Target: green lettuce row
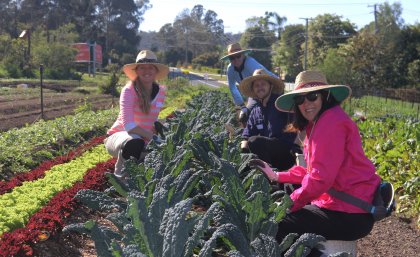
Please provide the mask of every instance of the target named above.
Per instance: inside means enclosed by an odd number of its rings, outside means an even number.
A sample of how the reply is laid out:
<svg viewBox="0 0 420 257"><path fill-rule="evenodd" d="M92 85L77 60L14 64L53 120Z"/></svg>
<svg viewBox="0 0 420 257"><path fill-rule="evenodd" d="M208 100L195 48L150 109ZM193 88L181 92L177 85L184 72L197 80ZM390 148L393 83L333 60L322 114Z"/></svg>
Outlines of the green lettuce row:
<svg viewBox="0 0 420 257"><path fill-rule="evenodd" d="M85 112L58 118L54 120L46 121L42 120L32 125L23 128L10 130L6 132L0 133L0 179L6 179L16 173L21 172L25 172L34 168L42 162L57 156L66 154L69 150L91 138L105 134L108 127L112 125L117 115L117 109L111 109L95 112Z"/></svg>
<svg viewBox="0 0 420 257"><path fill-rule="evenodd" d="M46 174L44 178L29 182L25 182L20 186L14 188L12 192L0 196L0 235L11 230L22 227L26 224L30 217L41 208L57 193L72 186L78 181L82 180L84 175L88 169L95 167L96 164L110 159L111 157L106 151L103 145L100 145L87 152L80 157L67 163L52 167Z"/></svg>

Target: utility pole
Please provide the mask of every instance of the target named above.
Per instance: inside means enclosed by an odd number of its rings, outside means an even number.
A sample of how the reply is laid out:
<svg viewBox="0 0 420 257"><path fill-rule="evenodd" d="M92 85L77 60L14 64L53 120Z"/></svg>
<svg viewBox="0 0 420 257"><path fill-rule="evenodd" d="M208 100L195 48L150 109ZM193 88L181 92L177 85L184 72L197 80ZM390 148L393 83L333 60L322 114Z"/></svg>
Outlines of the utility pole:
<svg viewBox="0 0 420 257"><path fill-rule="evenodd" d="M304 19L306 21L305 38L305 42L304 59L304 65L303 69L306 70L307 68L307 55L308 39L308 20L312 18L301 18L299 19Z"/></svg>
<svg viewBox="0 0 420 257"><path fill-rule="evenodd" d="M375 34L377 34L379 30L378 28L377 19L377 4L373 4L375 5L368 5L368 7L374 7L374 14Z"/></svg>

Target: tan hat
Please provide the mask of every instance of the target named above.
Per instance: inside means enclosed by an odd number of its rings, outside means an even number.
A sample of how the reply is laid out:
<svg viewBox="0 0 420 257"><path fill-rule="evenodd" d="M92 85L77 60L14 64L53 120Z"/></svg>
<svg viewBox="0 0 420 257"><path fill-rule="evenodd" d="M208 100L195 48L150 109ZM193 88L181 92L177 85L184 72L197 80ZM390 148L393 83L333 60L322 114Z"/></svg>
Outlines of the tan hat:
<svg viewBox="0 0 420 257"><path fill-rule="evenodd" d="M281 94L284 92L284 88L285 86L282 80L274 77L270 75L263 69L258 69L254 71L253 75L242 80L238 87L242 95L244 95L248 97L256 98L256 96L253 91L252 89L252 85L255 80L257 80L262 79L267 81L273 86L271 92L277 94Z"/></svg>
<svg viewBox="0 0 420 257"><path fill-rule="evenodd" d="M303 71L298 74L295 81L295 86L294 90L283 95L277 98L275 105L278 110L288 112L293 112L294 100L294 96L304 93L322 90L330 91L336 100L340 103L348 98L351 94L351 88L345 85L329 85L324 74L318 71Z"/></svg>
<svg viewBox="0 0 420 257"><path fill-rule="evenodd" d="M149 64L154 65L157 69L158 71L156 75L156 80L161 79L167 76L169 72L169 67L163 64L157 62L157 58L156 56L152 51L148 50L141 50L138 54L136 59L136 63L127 64L123 66L123 71L130 80L135 80L137 76L136 69L139 65L144 65Z"/></svg>
<svg viewBox="0 0 420 257"><path fill-rule="evenodd" d="M251 49L242 49L239 43L234 43L229 45L228 44L227 51L227 55L223 56L220 60L225 60L230 56L242 53L245 54L246 54L252 51Z"/></svg>

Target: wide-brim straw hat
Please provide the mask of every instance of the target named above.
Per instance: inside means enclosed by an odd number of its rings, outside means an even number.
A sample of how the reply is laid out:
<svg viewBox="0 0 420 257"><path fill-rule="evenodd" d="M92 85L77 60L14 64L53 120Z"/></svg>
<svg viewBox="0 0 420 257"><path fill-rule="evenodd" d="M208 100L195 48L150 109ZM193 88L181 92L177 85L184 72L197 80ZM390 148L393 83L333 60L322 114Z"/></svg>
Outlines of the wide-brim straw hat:
<svg viewBox="0 0 420 257"><path fill-rule="evenodd" d="M241 81L238 87L242 95L244 95L248 97L257 98L257 97L253 91L252 86L254 81L261 79L268 81L272 86L272 91L270 92L277 94L281 94L284 92L284 88L285 86L282 80L274 77L268 74L267 73L264 69L258 69L256 70L255 70L252 76L248 77Z"/></svg>
<svg viewBox="0 0 420 257"><path fill-rule="evenodd" d="M152 51L148 50L143 50L138 53L136 60L136 63L127 64L123 66L123 71L130 80L135 80L138 76L136 72L137 67L141 65L154 65L157 69L158 71L156 75L156 80L161 79L167 76L169 72L169 67L166 65L159 63L156 56Z"/></svg>
<svg viewBox="0 0 420 257"><path fill-rule="evenodd" d="M249 49L242 49L239 43L234 43L229 45L228 44L227 51L227 55L226 55L219 59L221 60L225 60L229 58L229 56L230 56L238 54L247 54L253 50Z"/></svg>
<svg viewBox="0 0 420 257"><path fill-rule="evenodd" d="M329 91L334 97L340 103L347 99L351 94L351 88L345 85L329 85L324 74L318 71L304 71L299 73L295 81L295 87L293 91L287 93L282 95L276 99L275 104L276 108L281 111L288 112L293 112L294 102L294 97L300 94L316 91L322 90Z"/></svg>

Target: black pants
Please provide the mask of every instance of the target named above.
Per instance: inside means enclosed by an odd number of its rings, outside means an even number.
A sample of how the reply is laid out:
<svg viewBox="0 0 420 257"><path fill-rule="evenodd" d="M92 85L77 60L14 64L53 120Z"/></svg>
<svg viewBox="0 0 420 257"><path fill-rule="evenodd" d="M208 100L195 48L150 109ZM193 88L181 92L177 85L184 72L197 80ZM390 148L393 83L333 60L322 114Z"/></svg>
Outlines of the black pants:
<svg viewBox="0 0 420 257"><path fill-rule="evenodd" d="M248 139L248 145L250 152L257 155L262 160L270 164L271 166L283 171L288 169L294 165L296 157L294 155L291 150L296 146L292 143L274 138L270 138L262 136L253 136Z"/></svg>
<svg viewBox="0 0 420 257"><path fill-rule="evenodd" d="M338 211L333 211L321 208L314 205L308 205L300 210L286 215L286 217L281 220L278 226L278 232L276 236L277 241L281 243L284 237L290 233L297 233L300 235L304 233L313 233L324 236L328 240L334 240L353 241L367 236L373 228L374 222L372 215L368 213L359 214L342 212Z"/></svg>

